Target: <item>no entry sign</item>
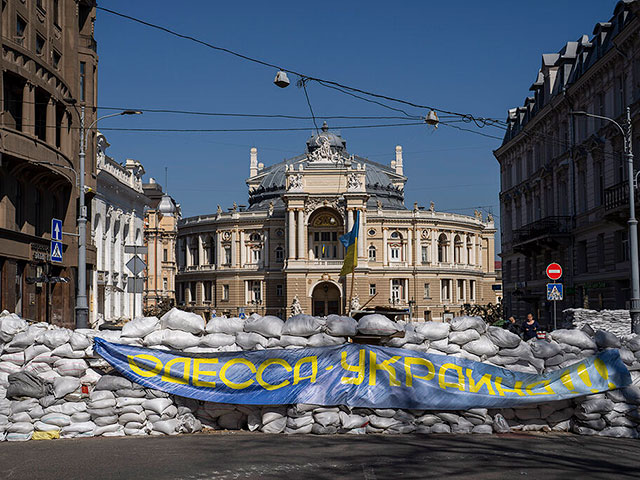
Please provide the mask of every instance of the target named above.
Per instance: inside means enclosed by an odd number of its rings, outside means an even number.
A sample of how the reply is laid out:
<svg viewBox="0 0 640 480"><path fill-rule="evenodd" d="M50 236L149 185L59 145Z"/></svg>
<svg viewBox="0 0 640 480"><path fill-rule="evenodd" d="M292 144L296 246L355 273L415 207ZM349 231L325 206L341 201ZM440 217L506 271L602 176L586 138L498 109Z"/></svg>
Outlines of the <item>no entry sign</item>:
<svg viewBox="0 0 640 480"><path fill-rule="evenodd" d="M552 263L547 267L546 272L547 276L552 280L558 280L562 275L562 267L557 263Z"/></svg>

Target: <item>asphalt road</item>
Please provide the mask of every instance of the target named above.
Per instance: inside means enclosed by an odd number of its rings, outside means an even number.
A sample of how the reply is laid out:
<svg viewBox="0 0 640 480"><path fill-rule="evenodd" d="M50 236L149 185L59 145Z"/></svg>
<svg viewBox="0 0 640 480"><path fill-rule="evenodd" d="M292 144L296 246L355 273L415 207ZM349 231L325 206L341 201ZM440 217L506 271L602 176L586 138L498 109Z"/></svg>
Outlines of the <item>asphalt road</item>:
<svg viewBox="0 0 640 480"><path fill-rule="evenodd" d="M640 478L640 440L617 439L563 435L543 435L518 434L485 436L473 435L381 436L377 435L293 436L246 433L219 433L163 437L92 438L0 444L0 478L21 480L128 479L192 479L196 480L273 478L284 479L325 479L348 478L374 480L402 478L490 479L499 478L559 479L568 480L579 478Z"/></svg>

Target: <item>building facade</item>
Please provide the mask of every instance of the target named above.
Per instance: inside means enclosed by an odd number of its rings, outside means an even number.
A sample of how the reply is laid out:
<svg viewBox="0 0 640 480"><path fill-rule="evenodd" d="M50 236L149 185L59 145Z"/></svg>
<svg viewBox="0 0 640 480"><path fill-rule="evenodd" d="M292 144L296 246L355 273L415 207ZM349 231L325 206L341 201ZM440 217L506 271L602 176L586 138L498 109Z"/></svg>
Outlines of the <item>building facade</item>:
<svg viewBox="0 0 640 480"><path fill-rule="evenodd" d="M259 162L257 150L251 148L249 175L249 207L235 205L224 213L220 207L212 214L182 219L178 225L178 272L176 285L178 302L207 317L213 313L232 315L251 312L288 316L292 309L321 316L349 312L351 278L339 278L345 249L338 239L359 220L358 263L353 282L355 306L410 308L413 320L442 319L445 312L459 312L464 303L494 303L494 225L491 217L484 220L478 211L474 217L435 211L435 207L407 209L404 205L404 187L407 180L403 173L402 149L399 145L389 165L383 165L347 152L345 139L329 130L325 123L321 132L307 140L305 153L268 167Z"/></svg>
<svg viewBox="0 0 640 480"><path fill-rule="evenodd" d="M542 64L523 106L510 110L507 117L508 128L502 146L494 152L501 170L501 234L505 312L521 318L529 311L544 321L551 322L552 302L546 302L546 266L553 261L563 266L564 300L557 303L558 310L569 307L602 308L628 308L630 268L627 219L629 215L628 179L622 132L609 121L569 114L578 110L611 118L624 125L627 107L630 107L634 133L639 131L640 70L639 1L618 1L610 21L595 24L592 37L584 35L574 42L568 42L558 53L542 55ZM632 142L636 155L640 150L639 135L635 134Z"/></svg>
<svg viewBox="0 0 640 480"><path fill-rule="evenodd" d="M142 247L144 243L144 213L150 201L144 194L142 186L142 176L145 172L140 162L128 158L123 165L117 162L105 153L109 145L104 136L98 133L97 142L97 194L92 200L92 237L96 250L96 268L93 272L89 294L90 318L91 325L97 326L106 321L116 321L122 318L132 319L143 314L143 291L128 285L128 280L135 277L126 265L134 255L129 247Z"/></svg>
<svg viewBox="0 0 640 480"><path fill-rule="evenodd" d="M95 162L88 161L85 173L79 171L80 107L86 105L85 120L88 124L95 118L97 53L93 32L96 2L87 0L53 0L31 1L8 0L1 3L0 34L2 53L0 57L0 77L2 101L2 119L0 128L0 308L14 311L26 318L70 327L74 325L74 314L77 264L77 237L63 234L62 263L49 262L52 218L63 220L63 232L76 233L76 227L79 175L85 175L86 185L95 189ZM95 247L89 243L86 259L92 266L95 260ZM94 148L89 144L87 159L93 158Z"/></svg>
<svg viewBox="0 0 640 480"><path fill-rule="evenodd" d="M148 314L157 314L176 304L175 281L178 268L176 256L177 248L178 222L181 217L180 207L171 196L163 192L161 185L151 178L149 183L143 186L145 194L149 199L150 207L145 213L144 230L144 239L147 249L147 253L144 258L147 266L145 274L144 297L144 308Z"/></svg>

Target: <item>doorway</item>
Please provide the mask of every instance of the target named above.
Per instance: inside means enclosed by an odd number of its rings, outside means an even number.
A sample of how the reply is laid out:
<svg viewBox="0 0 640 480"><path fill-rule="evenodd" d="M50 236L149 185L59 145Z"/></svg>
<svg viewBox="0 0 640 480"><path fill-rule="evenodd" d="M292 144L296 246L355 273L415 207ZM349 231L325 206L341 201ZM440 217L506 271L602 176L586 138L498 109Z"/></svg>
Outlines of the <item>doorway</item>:
<svg viewBox="0 0 640 480"><path fill-rule="evenodd" d="M341 303L340 292L337 286L330 282L322 282L315 287L312 296L313 316L326 316L332 314L341 314L340 309Z"/></svg>

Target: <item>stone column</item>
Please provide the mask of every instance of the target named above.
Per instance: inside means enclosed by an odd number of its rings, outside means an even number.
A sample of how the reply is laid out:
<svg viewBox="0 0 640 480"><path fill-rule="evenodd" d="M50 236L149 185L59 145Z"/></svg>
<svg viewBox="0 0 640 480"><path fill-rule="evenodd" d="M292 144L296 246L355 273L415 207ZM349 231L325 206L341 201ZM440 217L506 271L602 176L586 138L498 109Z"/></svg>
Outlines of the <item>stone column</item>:
<svg viewBox="0 0 640 480"><path fill-rule="evenodd" d="M231 236L231 265L233 268L237 268L237 231L233 229Z"/></svg>
<svg viewBox="0 0 640 480"><path fill-rule="evenodd" d="M215 238L216 259L216 269L220 268L221 262L222 253L221 248L221 233L218 231L216 231Z"/></svg>
<svg viewBox="0 0 640 480"><path fill-rule="evenodd" d="M347 212L347 232L351 231L353 227L354 223L354 213L352 209L348 209Z"/></svg>
<svg viewBox="0 0 640 480"><path fill-rule="evenodd" d="M198 240L198 262L199 266L204 265L205 263L204 252L203 239L202 235L198 234L197 238Z"/></svg>
<svg viewBox="0 0 640 480"><path fill-rule="evenodd" d="M240 265L241 269L247 262L252 260L246 258L246 254L245 235L243 230L242 229L239 233L240 253Z"/></svg>
<svg viewBox="0 0 640 480"><path fill-rule="evenodd" d="M454 254L455 244L454 240L455 236L453 231L449 233L449 243L448 250L449 250L447 259L449 264L454 264Z"/></svg>
<svg viewBox="0 0 640 480"><path fill-rule="evenodd" d="M35 94L34 85L27 80L23 88L22 111L22 131L29 134L35 134Z"/></svg>
<svg viewBox="0 0 640 480"><path fill-rule="evenodd" d="M407 255L406 259L408 266L412 266L413 264L413 246L412 231L410 227L407 231Z"/></svg>
<svg viewBox="0 0 640 480"><path fill-rule="evenodd" d="M304 210L300 208L297 212L297 259L306 259L305 250L305 233Z"/></svg>
<svg viewBox="0 0 640 480"><path fill-rule="evenodd" d="M435 229L431 231L431 260L433 264L435 264L439 263L438 260L438 240L439 234L438 230Z"/></svg>
<svg viewBox="0 0 640 480"><path fill-rule="evenodd" d="M383 264L384 266L388 266L388 251L387 238L388 232L386 228L383 228Z"/></svg>
<svg viewBox="0 0 640 480"><path fill-rule="evenodd" d="M288 249L287 256L289 260L295 259L295 211L291 208L288 213Z"/></svg>
<svg viewBox="0 0 640 480"><path fill-rule="evenodd" d="M361 259L365 257L365 250L366 236L364 216L364 211L360 211L359 224L358 252L358 255Z"/></svg>
<svg viewBox="0 0 640 480"><path fill-rule="evenodd" d="M56 126L55 109L55 104L54 99L50 98L47 104L46 117L46 130L45 128L46 136L46 142L51 145L55 146L56 135L56 131L55 124Z"/></svg>
<svg viewBox="0 0 640 480"><path fill-rule="evenodd" d="M268 268L269 264L269 231L270 230L266 229L263 232L263 236L264 240L263 245L263 252L262 259L263 259L262 263L264 268Z"/></svg>
<svg viewBox="0 0 640 480"><path fill-rule="evenodd" d="M413 232L415 239L415 248L416 252L415 265L418 266L422 265L422 245L420 237L420 230L421 229L416 226Z"/></svg>
<svg viewBox="0 0 640 480"><path fill-rule="evenodd" d="M461 235L462 245L460 263L463 264L468 264L467 251L467 241L468 235L465 233Z"/></svg>

